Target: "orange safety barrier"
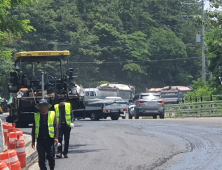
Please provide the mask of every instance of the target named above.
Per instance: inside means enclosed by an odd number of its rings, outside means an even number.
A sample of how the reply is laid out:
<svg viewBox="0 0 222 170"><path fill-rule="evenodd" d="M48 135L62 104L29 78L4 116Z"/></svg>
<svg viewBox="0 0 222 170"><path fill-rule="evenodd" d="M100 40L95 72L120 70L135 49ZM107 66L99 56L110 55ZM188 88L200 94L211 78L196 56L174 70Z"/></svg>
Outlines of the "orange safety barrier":
<svg viewBox="0 0 222 170"><path fill-rule="evenodd" d="M8 142L8 131L9 129L13 129L13 125L12 125L8 123L3 123L3 129L4 133L5 143L7 146Z"/></svg>
<svg viewBox="0 0 222 170"><path fill-rule="evenodd" d="M23 135L23 132L21 131L13 131L15 132L10 132L9 134L9 138L8 149L15 149L17 153L18 158L21 164L21 168L27 167L26 166L26 158L25 147L25 143Z"/></svg>
<svg viewBox="0 0 222 170"><path fill-rule="evenodd" d="M9 170L9 169L5 161L0 161L0 170Z"/></svg>
<svg viewBox="0 0 222 170"><path fill-rule="evenodd" d="M15 149L16 147L17 135L15 131L12 132L11 133L10 131L9 136L8 149Z"/></svg>
<svg viewBox="0 0 222 170"><path fill-rule="evenodd" d="M21 170L21 165L19 161L15 150L5 150L4 152L0 153L0 160L5 161L10 170Z"/></svg>
<svg viewBox="0 0 222 170"><path fill-rule="evenodd" d="M19 160L21 164L21 168L27 167L26 166L26 160L25 145L25 141L24 140L22 141L23 140L19 141L19 143L16 148L17 155Z"/></svg>
<svg viewBox="0 0 222 170"><path fill-rule="evenodd" d="M20 140L24 141L24 137L23 132L19 130L20 131L16 131L17 136L19 136L19 140L22 141Z"/></svg>

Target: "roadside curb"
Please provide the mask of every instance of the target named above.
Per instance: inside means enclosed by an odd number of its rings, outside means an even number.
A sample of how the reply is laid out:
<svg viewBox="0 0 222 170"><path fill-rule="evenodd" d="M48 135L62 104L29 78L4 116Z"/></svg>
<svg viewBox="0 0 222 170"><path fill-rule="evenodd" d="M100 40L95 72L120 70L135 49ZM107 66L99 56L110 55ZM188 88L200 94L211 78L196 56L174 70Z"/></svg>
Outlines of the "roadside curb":
<svg viewBox="0 0 222 170"><path fill-rule="evenodd" d="M26 153L26 166L27 164L26 168L23 168L23 170L28 170L31 165L35 163L38 155L37 151L32 148L31 146L31 142L32 140L31 135L24 134L25 143L26 143L25 147Z"/></svg>

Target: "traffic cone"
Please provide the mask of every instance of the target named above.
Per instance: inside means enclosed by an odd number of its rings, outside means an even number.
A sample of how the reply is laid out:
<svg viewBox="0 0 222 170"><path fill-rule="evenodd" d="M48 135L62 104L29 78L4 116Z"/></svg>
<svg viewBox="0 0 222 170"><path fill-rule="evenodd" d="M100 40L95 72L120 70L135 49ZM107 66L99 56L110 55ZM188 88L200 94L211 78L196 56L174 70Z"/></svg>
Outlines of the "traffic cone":
<svg viewBox="0 0 222 170"><path fill-rule="evenodd" d="M2 160L6 162L8 167L11 169L9 170L21 170L21 165L19 161L15 150L5 150L4 152L0 153L0 160Z"/></svg>

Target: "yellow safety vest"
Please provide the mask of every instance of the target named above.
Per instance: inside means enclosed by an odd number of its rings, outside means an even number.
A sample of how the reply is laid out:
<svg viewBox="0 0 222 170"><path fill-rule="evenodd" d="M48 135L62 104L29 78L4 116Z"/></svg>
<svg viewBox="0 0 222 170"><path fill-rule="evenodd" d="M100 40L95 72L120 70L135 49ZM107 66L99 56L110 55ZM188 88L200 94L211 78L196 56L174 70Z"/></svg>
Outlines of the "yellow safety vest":
<svg viewBox="0 0 222 170"><path fill-rule="evenodd" d="M71 121L71 104L69 103L65 103L65 108L66 116L65 114L66 122L69 126L72 122ZM59 104L57 104L54 106L57 118L57 122L59 123L60 113Z"/></svg>
<svg viewBox="0 0 222 170"><path fill-rule="evenodd" d="M51 138L55 138L55 131L54 126L55 116L55 112L53 111L49 111L48 114L48 125L49 135ZM39 112L34 114L36 115L34 116L35 120L35 139L37 139L39 135L40 119L40 114Z"/></svg>

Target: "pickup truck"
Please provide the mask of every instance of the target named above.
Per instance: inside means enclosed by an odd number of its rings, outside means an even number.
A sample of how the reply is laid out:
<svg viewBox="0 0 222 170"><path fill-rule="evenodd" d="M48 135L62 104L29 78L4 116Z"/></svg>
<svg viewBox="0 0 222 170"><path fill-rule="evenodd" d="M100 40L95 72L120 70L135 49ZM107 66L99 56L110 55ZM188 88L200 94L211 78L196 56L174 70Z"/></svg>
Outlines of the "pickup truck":
<svg viewBox="0 0 222 170"><path fill-rule="evenodd" d="M121 117L125 118L126 111L128 110L128 103L124 101L119 97L108 97L104 98L94 97L87 97L89 98L85 98L85 109L83 109L73 110L73 114L75 119L83 118L91 118L92 121L95 121L104 118L111 117L112 120L118 120L120 116Z"/></svg>
<svg viewBox="0 0 222 170"><path fill-rule="evenodd" d="M120 117L122 117L122 119L125 119L126 115L126 113L128 110L128 105L127 103L123 101L121 97L106 97L106 100L111 100L117 102L106 106L105 109L107 109L111 111L112 112L120 112Z"/></svg>

